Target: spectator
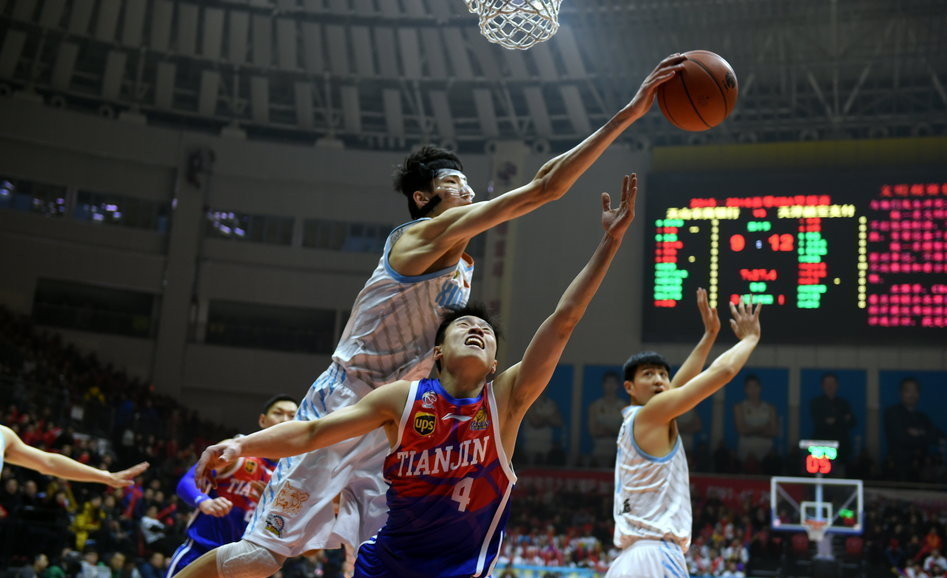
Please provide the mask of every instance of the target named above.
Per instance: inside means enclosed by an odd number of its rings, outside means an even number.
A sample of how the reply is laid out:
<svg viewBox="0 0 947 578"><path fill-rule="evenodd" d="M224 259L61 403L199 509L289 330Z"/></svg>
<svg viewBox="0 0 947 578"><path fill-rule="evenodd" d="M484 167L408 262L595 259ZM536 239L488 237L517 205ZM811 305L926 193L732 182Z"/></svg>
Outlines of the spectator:
<svg viewBox="0 0 947 578"><path fill-rule="evenodd" d="M544 392L527 411L522 424L520 435L523 456L526 463L546 463L548 457L554 446L554 428L562 428L563 422L557 403Z"/></svg>
<svg viewBox="0 0 947 578"><path fill-rule="evenodd" d="M822 395L811 400L810 407L814 424L813 439L822 440L835 440L839 442L837 461L842 464L848 463L852 457L851 452L851 431L856 424L856 419L847 400L837 395L839 385L837 376L833 373L827 372L822 375L821 380Z"/></svg>
<svg viewBox="0 0 947 578"><path fill-rule="evenodd" d="M144 562L139 566L139 570L141 578L163 578L165 573L165 561L163 553L158 552L153 552L146 562Z"/></svg>
<svg viewBox="0 0 947 578"><path fill-rule="evenodd" d="M941 554L939 549L934 549L925 559L923 565L923 570L929 574L935 574L935 569L939 568L942 571L947 571L947 559Z"/></svg>
<svg viewBox="0 0 947 578"><path fill-rule="evenodd" d="M601 467L611 466L615 460L617 435L623 421L621 409L628 404L627 398L619 398L618 393L621 388L621 382L617 373L610 371L603 375L601 387L603 393L602 397L592 401L588 408L588 418L587 422L588 432L592 438L593 442L591 465Z"/></svg>
<svg viewBox="0 0 947 578"><path fill-rule="evenodd" d="M774 440L779 434L779 419L774 406L762 400L761 395L762 385L759 377L754 374L750 374L745 377L744 384L745 399L734 405L733 409L736 428L739 435L737 457L745 463L750 457L759 463L774 445Z"/></svg>
<svg viewBox="0 0 947 578"><path fill-rule="evenodd" d="M77 515L73 523L72 528L76 538L76 547L83 550L88 539L90 535L99 531L105 518L105 514L102 509L102 495L93 495L91 499L83 505L81 512Z"/></svg>
<svg viewBox="0 0 947 578"><path fill-rule="evenodd" d="M920 383L915 377L906 377L899 383L900 402L887 408L884 414L885 433L888 441L888 455L894 459L894 470L900 479L904 480L913 475L917 468L912 466L914 461L920 462L927 455L929 446L939 440L945 439L945 434L933 424L927 414L917 408L920 397L921 387Z"/></svg>
<svg viewBox="0 0 947 578"><path fill-rule="evenodd" d="M15 574L15 578L38 578L42 576L45 571L49 566L49 561L46 554L41 553L34 556L32 565L23 567Z"/></svg>
<svg viewBox="0 0 947 578"><path fill-rule="evenodd" d="M125 555L120 552L114 552L109 559L108 565L110 573L110 578L123 578L123 571L125 567L126 559Z"/></svg>
<svg viewBox="0 0 947 578"><path fill-rule="evenodd" d="M165 547L164 540L166 536L166 529L165 525L158 517L158 507L152 503L146 509L145 514L141 517L140 524L140 528L146 545L149 550L163 552Z"/></svg>
<svg viewBox="0 0 947 578"><path fill-rule="evenodd" d="M741 570L739 568L736 562L732 560L726 563L726 569L718 575L724 577L737 577L742 578L747 575Z"/></svg>
<svg viewBox="0 0 947 578"><path fill-rule="evenodd" d="M77 578L110 578L110 573L108 567L100 561L98 552L94 547L86 546L82 557L81 566L81 571Z"/></svg>

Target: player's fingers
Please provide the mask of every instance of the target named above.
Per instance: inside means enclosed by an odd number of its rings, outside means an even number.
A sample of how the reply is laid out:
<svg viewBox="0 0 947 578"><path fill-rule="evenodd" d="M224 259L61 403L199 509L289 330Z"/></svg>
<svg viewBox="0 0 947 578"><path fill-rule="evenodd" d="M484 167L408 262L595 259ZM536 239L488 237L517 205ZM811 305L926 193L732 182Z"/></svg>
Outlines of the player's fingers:
<svg viewBox="0 0 947 578"><path fill-rule="evenodd" d="M227 447L221 453L219 458L219 462L221 465L225 464L229 464L236 460L237 457L236 452L233 448Z"/></svg>
<svg viewBox="0 0 947 578"><path fill-rule="evenodd" d="M207 479L207 470L208 466L209 456L206 451L201 455L201 456L195 468L195 478L204 482L213 482Z"/></svg>
<svg viewBox="0 0 947 578"><path fill-rule="evenodd" d="M125 474L129 477L135 477L137 476L149 468L150 464L146 461L147 462L142 462L124 471Z"/></svg>
<svg viewBox="0 0 947 578"><path fill-rule="evenodd" d="M738 328L737 322L733 319L730 319L729 323L733 331L736 333Z"/></svg>
<svg viewBox="0 0 947 578"><path fill-rule="evenodd" d="M611 201L610 196L607 192L603 192L601 195L602 208L603 212L607 212L611 210Z"/></svg>
<svg viewBox="0 0 947 578"><path fill-rule="evenodd" d="M659 64L659 67L671 64L678 64L688 59L684 54L680 53L674 53L664 58Z"/></svg>

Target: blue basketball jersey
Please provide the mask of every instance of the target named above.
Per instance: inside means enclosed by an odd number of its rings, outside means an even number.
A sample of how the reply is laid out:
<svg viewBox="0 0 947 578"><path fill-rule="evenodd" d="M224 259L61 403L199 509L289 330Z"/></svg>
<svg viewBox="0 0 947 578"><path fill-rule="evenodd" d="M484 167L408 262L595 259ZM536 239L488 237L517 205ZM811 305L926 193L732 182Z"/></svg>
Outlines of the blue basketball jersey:
<svg viewBox="0 0 947 578"><path fill-rule="evenodd" d="M187 536L201 546L212 548L240 540L255 509L262 493L275 467L275 462L265 458L247 457L240 458L234 466L216 476L217 487L208 494L213 498L224 497L230 500L233 506L229 513L222 517L214 517L196 510L186 529Z"/></svg>
<svg viewBox="0 0 947 578"><path fill-rule="evenodd" d="M412 384L399 429L399 444L385 457L384 476L390 487L387 494L389 517L384 527L359 549L355 573L356 578L464 578L489 576L496 559L509 511L510 495L516 479L502 446L492 384L487 384L478 398L455 399L446 392L437 379L426 379Z"/></svg>

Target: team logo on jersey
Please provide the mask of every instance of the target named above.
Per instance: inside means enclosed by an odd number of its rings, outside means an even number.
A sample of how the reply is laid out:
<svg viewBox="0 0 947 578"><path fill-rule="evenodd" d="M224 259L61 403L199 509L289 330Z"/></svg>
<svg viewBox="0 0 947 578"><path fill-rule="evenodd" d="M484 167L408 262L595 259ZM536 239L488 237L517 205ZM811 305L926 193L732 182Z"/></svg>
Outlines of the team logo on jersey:
<svg viewBox="0 0 947 578"><path fill-rule="evenodd" d="M416 412L413 425L415 431L422 436L426 436L431 434L434 432L436 423L436 418L434 414L423 412Z"/></svg>
<svg viewBox="0 0 947 578"><path fill-rule="evenodd" d="M299 513L303 504L307 501L311 494L288 485L281 489L274 500L273 507L276 510L287 515L292 516Z"/></svg>
<svg viewBox="0 0 947 578"><path fill-rule="evenodd" d="M486 412L484 408L480 408L474 416L469 429L472 430L477 430L477 431L486 429L488 427L489 423Z"/></svg>
<svg viewBox="0 0 947 578"><path fill-rule="evenodd" d="M249 460L244 463L244 469L248 474L252 474L256 471L257 463L254 461L249 461Z"/></svg>
<svg viewBox="0 0 947 578"><path fill-rule="evenodd" d="M266 531L280 538L285 525L285 521L283 517L275 514L269 514L265 521L265 531Z"/></svg>
<svg viewBox="0 0 947 578"><path fill-rule="evenodd" d="M422 401L422 406L425 408L433 408L435 403L437 399L437 394L432 391L428 391L423 394L421 399Z"/></svg>

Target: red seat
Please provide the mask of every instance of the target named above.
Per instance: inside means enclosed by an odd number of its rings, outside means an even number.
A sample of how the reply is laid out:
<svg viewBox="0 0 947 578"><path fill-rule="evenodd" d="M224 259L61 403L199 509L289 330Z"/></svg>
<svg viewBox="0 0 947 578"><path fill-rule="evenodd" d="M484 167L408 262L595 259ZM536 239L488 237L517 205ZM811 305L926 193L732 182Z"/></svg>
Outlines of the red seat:
<svg viewBox="0 0 947 578"><path fill-rule="evenodd" d="M864 550L864 539L859 536L849 536L845 541L845 553L847 557L859 559L863 556Z"/></svg>
<svg viewBox="0 0 947 578"><path fill-rule="evenodd" d="M800 557L805 557L809 555L809 540L807 534L803 533L796 533L792 535L791 542L791 550L794 555Z"/></svg>

